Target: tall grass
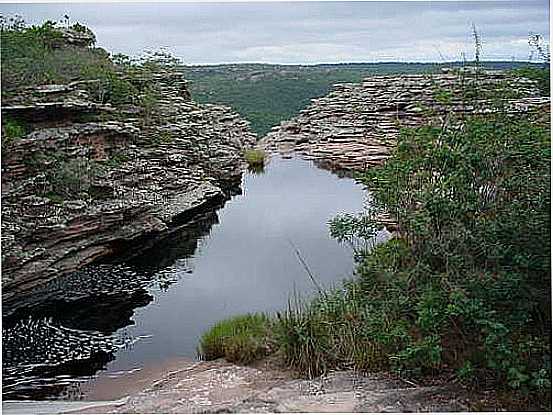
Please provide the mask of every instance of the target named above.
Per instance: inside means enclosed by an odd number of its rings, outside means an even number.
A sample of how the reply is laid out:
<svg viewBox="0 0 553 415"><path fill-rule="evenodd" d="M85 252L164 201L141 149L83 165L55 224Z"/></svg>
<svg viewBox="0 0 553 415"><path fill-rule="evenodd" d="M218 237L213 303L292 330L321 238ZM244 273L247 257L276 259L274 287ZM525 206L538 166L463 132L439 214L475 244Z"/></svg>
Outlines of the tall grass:
<svg viewBox="0 0 553 415"><path fill-rule="evenodd" d="M271 324L270 320L265 314L259 313L241 315L223 320L217 323L201 337L198 348L198 354L201 359L206 360L213 360L219 358L225 358L227 361L242 364L247 364L263 357L269 352L269 333Z"/></svg>

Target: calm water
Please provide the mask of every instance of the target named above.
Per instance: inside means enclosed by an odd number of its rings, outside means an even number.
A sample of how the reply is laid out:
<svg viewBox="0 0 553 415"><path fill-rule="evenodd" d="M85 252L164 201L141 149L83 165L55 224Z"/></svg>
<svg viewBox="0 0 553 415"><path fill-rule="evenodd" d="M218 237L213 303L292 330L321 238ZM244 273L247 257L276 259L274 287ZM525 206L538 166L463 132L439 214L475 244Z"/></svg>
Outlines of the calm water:
<svg viewBox="0 0 553 415"><path fill-rule="evenodd" d="M243 179L242 194L234 197L219 210L200 217L195 226L183 228L136 259L123 264L99 266L64 282L64 293L75 289L77 300L41 313L40 318L52 317L51 326L71 329L85 339L94 330L109 339L94 339L93 344L102 341L113 346L108 357L78 372L80 379L71 368L71 378L58 370L44 382L44 376L32 374L28 382L19 375L11 375L6 383L21 383L14 389L25 391L9 397L23 398L31 396L42 384L64 386L39 397L66 396L81 381L90 384L90 375L113 376L181 357L195 358L199 336L217 321L236 314L256 311L271 312L285 308L289 297L296 292L307 298L316 291L293 248L298 249L321 285L329 287L352 275L353 267L352 252L329 237L327 222L339 212L360 212L363 208L365 193L362 186L347 178L340 178L305 161L294 159L273 159L262 174L246 173ZM12 358L12 367L4 366L4 376L19 365L40 363L41 354L32 350L26 358ZM56 331L48 329L43 336L64 337ZM90 294L103 285L107 294ZM97 350L89 345L81 350ZM30 343L44 344L44 339ZM3 354L11 348L9 341ZM53 345L60 340L48 339ZM70 339L64 347L72 347Z"/></svg>

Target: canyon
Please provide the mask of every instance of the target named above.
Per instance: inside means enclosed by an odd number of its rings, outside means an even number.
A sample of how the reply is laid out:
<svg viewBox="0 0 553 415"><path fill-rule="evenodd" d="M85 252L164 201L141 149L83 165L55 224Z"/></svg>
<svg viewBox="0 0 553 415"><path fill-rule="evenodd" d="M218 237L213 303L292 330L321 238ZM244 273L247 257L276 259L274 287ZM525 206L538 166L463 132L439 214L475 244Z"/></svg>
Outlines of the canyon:
<svg viewBox="0 0 553 415"><path fill-rule="evenodd" d="M80 318L91 313L97 330L109 333L131 323L135 308L146 306L153 298L131 268L115 265L144 255L147 261L157 254L161 271L175 264L181 274L195 273L181 262L199 250L197 240L209 234L218 220L215 212L240 193L246 166L243 156L245 149L260 147L274 158L280 186L301 180L281 173L294 167L279 159L295 158L313 161L315 165L347 176L383 163L391 154L402 128L421 126L429 121L444 123L452 113L459 115L487 111L487 99L468 102L459 92L477 77L483 91L504 83L512 94L502 101L512 116L533 111L544 119L550 115L549 98L540 96L536 82L523 78L513 78L502 72L461 72L426 75L372 76L357 84L337 84L329 95L316 99L296 117L275 128L258 142L247 121L227 106L196 103L190 96L188 84L180 72L162 69L150 77L129 80L137 86L154 85L161 95L152 109L142 105L112 105L94 97L90 91L99 79L78 80L65 84L31 86L3 99L2 116L25 124L30 131L2 146L2 294L4 318L22 315L54 297L66 297L70 317L57 316L70 328L56 328L47 320L29 323L30 331L58 330L73 349ZM420 385L385 374L361 374L344 369L313 379L300 379L294 372L269 366L247 367L216 361L194 362L150 379L147 388L119 397L119 401L88 407L84 401L78 409L59 403L56 411L133 412L304 412L456 411L471 409L466 389L445 379L438 385ZM94 333L95 341L112 352L116 349L108 335ZM58 291L47 288L76 273L84 274ZM303 188L317 191L317 181L296 165L298 172L309 178ZM111 291L112 300L95 303L99 297L103 283ZM259 222L279 216L267 208ZM73 44L82 37L67 32L67 41ZM329 195L336 195L340 186L331 181ZM16 331L8 340L15 350L21 344L9 341L18 337ZM323 205L329 200L315 198L312 206ZM296 198L292 203L298 213L303 202ZM240 241L230 238L228 245L239 246ZM257 272L269 269L258 263ZM230 260L223 258L223 263L230 269ZM173 246L178 245L179 252L173 256ZM112 314L110 323L100 321ZM281 236L273 229L269 237ZM19 403L7 407L17 411ZM80 48L88 42L77 41ZM191 229L200 223L200 231Z"/></svg>

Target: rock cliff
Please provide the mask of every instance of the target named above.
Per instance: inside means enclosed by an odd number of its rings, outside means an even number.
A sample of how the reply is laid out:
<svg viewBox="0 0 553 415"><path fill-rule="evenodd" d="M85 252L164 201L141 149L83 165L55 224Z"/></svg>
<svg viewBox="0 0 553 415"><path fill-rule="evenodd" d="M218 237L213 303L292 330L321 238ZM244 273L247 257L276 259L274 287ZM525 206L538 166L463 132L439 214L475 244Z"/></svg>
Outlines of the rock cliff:
<svg viewBox="0 0 553 415"><path fill-rule="evenodd" d="M126 252L133 247L133 254L139 253L140 242L165 235L176 223L181 223L200 211L227 198L239 186L243 164L243 149L252 146L256 141L247 123L227 107L198 104L191 100L184 80L179 73L163 71L146 81L155 85L161 96L148 111L140 105L111 106L93 98L89 87L96 80L78 81L67 84L31 87L3 99L2 116L26 124L26 135L8 141L3 139L2 176L2 275L4 313L8 312L34 291L49 281L92 262Z"/></svg>
<svg viewBox="0 0 553 415"><path fill-rule="evenodd" d="M512 112L525 111L535 108L548 107L549 98L540 97L536 84L531 80L520 78L509 78L505 73L488 71L480 74L477 79L473 73L466 73L462 76L454 73L446 73L430 75L411 75L377 76L366 78L361 84L337 84L330 94L313 100L310 106L301 112L297 117L274 128L259 144L270 152L287 153L293 151L332 169L341 170L361 170L384 161L389 155L401 128L421 125L431 117L439 117L449 112L459 113L485 110L489 99L469 100L466 94L479 87L482 97L495 85L506 84L509 95L504 100ZM461 92L464 88L465 96Z"/></svg>

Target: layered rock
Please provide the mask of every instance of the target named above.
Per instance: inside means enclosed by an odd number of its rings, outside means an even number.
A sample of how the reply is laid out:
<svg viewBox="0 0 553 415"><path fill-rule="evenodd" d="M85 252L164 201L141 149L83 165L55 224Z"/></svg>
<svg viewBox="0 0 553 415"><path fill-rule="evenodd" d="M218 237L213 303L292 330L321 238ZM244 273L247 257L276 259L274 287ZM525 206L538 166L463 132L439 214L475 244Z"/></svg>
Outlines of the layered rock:
<svg viewBox="0 0 553 415"><path fill-rule="evenodd" d="M163 236L176 224L187 220L194 214L227 198L231 189L239 186L243 163L242 150L255 144L255 136L250 132L248 124L227 107L197 104L190 99L185 80L177 73L165 72L145 82L153 82L161 94L151 115L147 118L140 106L113 107L96 102L87 91L87 82L77 82L66 85L52 85L31 89L4 102L3 115L26 122L33 131L3 147L2 170L2 273L4 312L16 305L30 293L49 281L92 262L135 248L135 242Z"/></svg>
<svg viewBox="0 0 553 415"><path fill-rule="evenodd" d="M484 99L468 102L463 99L462 88L478 88L485 93L498 85L506 85L511 97L504 99L511 112L527 111L537 108L549 107L549 98L540 97L537 86L533 81L521 78L513 79L497 71L484 73L459 75L455 74L374 76L366 79L361 84L337 84L329 95L313 100L311 105L300 113L297 117L274 128L259 144L268 151L284 153L296 152L329 168L341 170L361 170L381 163L388 157L402 127L413 127L426 123L430 117L437 118L451 112L455 113L485 111L488 102Z"/></svg>

